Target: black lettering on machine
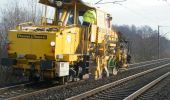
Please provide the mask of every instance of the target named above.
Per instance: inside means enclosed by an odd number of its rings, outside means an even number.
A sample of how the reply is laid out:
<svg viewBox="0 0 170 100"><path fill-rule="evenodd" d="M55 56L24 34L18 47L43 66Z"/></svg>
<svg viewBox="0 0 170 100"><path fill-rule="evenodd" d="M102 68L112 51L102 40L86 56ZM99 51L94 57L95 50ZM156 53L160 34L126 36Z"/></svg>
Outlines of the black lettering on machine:
<svg viewBox="0 0 170 100"><path fill-rule="evenodd" d="M21 38L34 39L47 39L47 35L39 35L27 34L17 34L17 38Z"/></svg>

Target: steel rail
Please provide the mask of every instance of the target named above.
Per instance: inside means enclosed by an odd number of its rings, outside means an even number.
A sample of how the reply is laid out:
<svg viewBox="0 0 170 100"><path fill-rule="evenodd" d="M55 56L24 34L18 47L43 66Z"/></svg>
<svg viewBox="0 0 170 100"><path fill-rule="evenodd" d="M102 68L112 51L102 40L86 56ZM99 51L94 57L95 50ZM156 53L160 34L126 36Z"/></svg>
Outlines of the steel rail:
<svg viewBox="0 0 170 100"><path fill-rule="evenodd" d="M170 72L167 72L167 73L156 79L150 83L146 85L132 94L125 98L124 100L132 100L136 98L141 95L141 94L145 92L149 89L155 85L160 82L168 76L170 75Z"/></svg>
<svg viewBox="0 0 170 100"><path fill-rule="evenodd" d="M65 99L67 100L80 100L87 97L95 94L102 91L115 86L125 82L136 78L142 76L146 74L154 71L165 67L169 65L170 65L170 63L154 68L150 69L146 71L141 72L137 74L135 74L133 75L119 80L105 85L94 89L78 95Z"/></svg>
<svg viewBox="0 0 170 100"><path fill-rule="evenodd" d="M47 91L49 89L51 90L52 89L52 90L59 87L59 86L54 86L54 87L51 87L46 89L38 90L37 91L33 91L33 92L25 93L25 94L23 94L13 97L7 99L7 100L15 100L15 98L24 98L32 95L32 94L39 94L39 93L42 93L43 91ZM150 63L150 64L142 65L138 67L133 67L133 68L130 68L130 69L136 69L137 68L143 67L149 65L155 64L155 63ZM5 90L11 89L11 88L15 88L15 86L11 86L11 87L5 87L5 88L2 88L2 90L6 91ZM156 63L160 63L163 62L162 60L165 60L165 59L162 59L160 62L156 62ZM23 88L25 85L23 84ZM0 93L1 93L1 89L0 89ZM69 83L68 85L72 83ZM63 85L60 85L60 86L63 86ZM127 71L129 70L129 69ZM167 59L167 58L166 58ZM65 85L66 86L66 85ZM19 87L19 86L18 86Z"/></svg>
<svg viewBox="0 0 170 100"><path fill-rule="evenodd" d="M64 85L59 85L52 87L51 87L44 89L39 90L27 93L16 96L5 99L6 100L21 100L28 97L41 93L44 93L44 91L54 90L61 87L66 87L66 86L75 84L78 82L71 82L73 83L69 83ZM79 81L79 83L84 82L84 80L80 80L82 81Z"/></svg>
<svg viewBox="0 0 170 100"><path fill-rule="evenodd" d="M0 94L4 91L14 88L16 88L23 87L27 85L33 84L33 82L29 82L29 83L20 84L12 86L0 88Z"/></svg>
<svg viewBox="0 0 170 100"><path fill-rule="evenodd" d="M151 62L163 60L170 59L170 58L164 58L162 59L158 59L149 61L145 61L137 63L129 64L130 65L134 65L146 63Z"/></svg>
<svg viewBox="0 0 170 100"><path fill-rule="evenodd" d="M26 85L32 84L32 82L29 83L19 84L18 85L14 85L14 86L3 87L3 88L0 88L0 93L1 93L1 91L9 90L8 89L15 88L15 87L22 87ZM141 66L137 66L137 67L131 67L131 68L129 68L127 70L136 69L137 68L143 67L149 65L155 64L155 63L149 63L149 64L141 65ZM156 63L160 63L163 62L164 60L166 60L166 59L170 59L170 58L159 59L159 60L146 61L146 62L152 62L152 61L160 61L160 62L156 62ZM130 64L130 65L140 64L140 63ZM145 63L145 62L141 62L141 63ZM161 60L161 61L160 60ZM162 61L163 60L163 61Z"/></svg>
<svg viewBox="0 0 170 100"><path fill-rule="evenodd" d="M166 60L162 60L158 62L149 63L149 64L140 65L136 67L130 67L126 70L130 70L143 67L146 66L154 64L157 64L165 61Z"/></svg>

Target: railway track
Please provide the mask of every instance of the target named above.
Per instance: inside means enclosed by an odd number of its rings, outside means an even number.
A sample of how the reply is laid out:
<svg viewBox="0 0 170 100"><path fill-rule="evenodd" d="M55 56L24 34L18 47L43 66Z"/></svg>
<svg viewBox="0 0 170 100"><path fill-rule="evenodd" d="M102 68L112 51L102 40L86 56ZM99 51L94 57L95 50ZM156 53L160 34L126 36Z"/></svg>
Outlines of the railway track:
<svg viewBox="0 0 170 100"><path fill-rule="evenodd" d="M160 82L167 77L170 76L170 71L164 74L160 77L159 77L148 84L144 86L135 92L124 99L125 100L130 100L134 99L138 97L142 94L144 93L152 87Z"/></svg>
<svg viewBox="0 0 170 100"><path fill-rule="evenodd" d="M149 61L147 61L137 63L129 64L130 67L134 67L148 64L153 64L161 61L165 61L170 59L170 58L166 58L162 59L158 59Z"/></svg>
<svg viewBox="0 0 170 100"><path fill-rule="evenodd" d="M31 82L23 84L16 85L2 88L0 88L0 100L3 100L8 98L15 97L15 96L24 94L32 92L45 88L52 87L53 85L54 84L50 84L44 81L42 81L35 83Z"/></svg>
<svg viewBox="0 0 170 100"><path fill-rule="evenodd" d="M150 88L160 81L165 78L169 75L170 75L170 63L167 64L142 72L128 77L114 82L108 84L94 89L84 93L71 97L65 100L100 100L123 100L121 99L128 100L132 100L136 98Z"/></svg>
<svg viewBox="0 0 170 100"><path fill-rule="evenodd" d="M169 75L165 78L161 80L163 81L159 81L156 85L153 86L149 89L144 92L135 99L136 100L170 100L170 89L169 91L170 87L170 75Z"/></svg>
<svg viewBox="0 0 170 100"><path fill-rule="evenodd" d="M59 85L58 82L53 82L41 81L37 83L29 82L31 83L20 84L12 86L1 88L0 89L0 100L14 100L18 99L18 97L26 96L30 95L31 96L33 94L38 93L43 90L47 88L51 88L57 86L58 88L62 88L67 86L70 85L76 84L78 83L74 82L64 85ZM79 83L83 82L84 81L79 81Z"/></svg>
<svg viewBox="0 0 170 100"><path fill-rule="evenodd" d="M68 84L62 85L48 86L48 89L47 86L42 88L41 86L41 89L38 85L37 87L39 88L28 87L24 86L26 87L22 87L22 89L20 88L16 89L16 91L14 90L13 89L11 93L11 90L8 94L7 92L3 94L6 94L4 95L2 94L0 98L0 100L5 100L3 99L8 100L19 100L26 99L30 96L37 94L41 93L39 92L43 93L46 89L47 91L51 89L55 89L56 87L59 88L63 88L68 86L71 85L77 84L77 82L73 82ZM79 83L83 82L84 81L79 81ZM32 100L31 98L30 100ZM20 92L17 92L18 91ZM10 93L12 94L9 94ZM15 95L12 95L13 94ZM2 97L4 98L1 98Z"/></svg>
<svg viewBox="0 0 170 100"><path fill-rule="evenodd" d="M22 88L24 87L24 86L32 84L32 82L29 83L28 81L28 83L20 84L12 86L11 86L0 88L0 97L1 99L1 95L4 93L4 94L8 94L6 93L3 92L7 91L11 89Z"/></svg>
<svg viewBox="0 0 170 100"><path fill-rule="evenodd" d="M163 59L155 60L143 62L140 63L130 64L129 68L126 70L130 70L133 69L147 66L161 63L162 62L169 61L170 59L168 58ZM135 67L135 65L136 65L136 66Z"/></svg>
<svg viewBox="0 0 170 100"><path fill-rule="evenodd" d="M51 92L50 94L46 93L49 91L55 91L59 90L60 91L62 89L61 93L65 91L69 92L68 91L70 90L66 90L71 88L69 87L75 87L76 89L76 86L82 86L80 85L84 86L88 84L89 83L87 82L92 83L92 80L84 82L80 81L82 82L77 82L66 85L58 86L55 85L46 87L40 88L40 87L35 85L35 86L32 87L32 86L24 84L19 85L5 88L1 88L0 91L0 100L3 99L11 100L18 99L30 98L30 100L34 98L44 98L43 99L45 98L41 95L44 94L42 95L47 95L48 99L53 98L53 97L54 96L52 96L50 96ZM157 60L155 64L155 61L146 62L148 63L144 65L136 64L140 66L137 66L125 71L127 74L128 72L128 71L132 70L132 71L134 70L141 69L145 70L143 69L146 69L141 67L145 67L153 65L153 67L157 66L157 65L161 65L165 63L169 62L169 59L164 59L160 60ZM59 95L56 95L60 97L59 98L60 99L62 99L64 97L70 97L69 95L65 94L67 96L60 95L60 92ZM71 94L71 96L76 94L69 93ZM148 67L148 69L152 68L152 67ZM115 79L117 78L113 76L114 79ZM116 80L111 80L111 81L115 81ZM54 95L57 99L58 97L55 96ZM118 77L117 81L119 79ZM52 93L53 94L54 94L54 92ZM127 76L126 74L125 76ZM99 81L101 81L100 79ZM121 77L120 78L121 80ZM109 84L109 81L108 82ZM78 92L77 93L78 95ZM38 97L37 96L38 94ZM49 98L48 96L49 95Z"/></svg>

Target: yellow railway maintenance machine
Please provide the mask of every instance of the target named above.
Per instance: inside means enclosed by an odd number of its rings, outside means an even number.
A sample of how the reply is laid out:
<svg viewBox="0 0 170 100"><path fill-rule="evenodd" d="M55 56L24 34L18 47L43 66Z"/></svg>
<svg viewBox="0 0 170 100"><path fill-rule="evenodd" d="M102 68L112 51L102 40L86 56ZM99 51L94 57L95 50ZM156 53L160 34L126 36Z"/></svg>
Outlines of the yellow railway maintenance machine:
<svg viewBox="0 0 170 100"><path fill-rule="evenodd" d="M15 30L10 30L8 36L8 42L7 46L8 52L8 58L2 58L2 65L7 66L12 66L14 70L20 70L31 79L42 79L40 80L49 79L61 79L63 83L69 79L73 79L77 78L82 79L87 78L89 73L95 76L96 79L100 78L105 70L108 74L107 67L109 56L113 55L116 56L117 61L121 61L123 67L127 67L126 60L127 50L121 47L121 43L119 38L119 34L111 29L111 15L96 8L88 5L80 0L40 0L39 2L45 5L45 15L47 12L46 7L49 6L55 8L54 18L50 19L43 17L40 25L34 25L29 22L18 25ZM83 15L88 9L94 9L96 12L97 22L88 27L82 25L83 19ZM89 67L90 61L96 63L93 65Z"/></svg>

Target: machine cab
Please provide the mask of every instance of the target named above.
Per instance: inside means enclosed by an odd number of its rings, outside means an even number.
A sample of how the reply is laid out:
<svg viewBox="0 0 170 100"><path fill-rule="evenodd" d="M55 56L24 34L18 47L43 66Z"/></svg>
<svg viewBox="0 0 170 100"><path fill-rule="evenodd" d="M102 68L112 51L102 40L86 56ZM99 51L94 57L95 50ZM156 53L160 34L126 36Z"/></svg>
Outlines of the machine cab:
<svg viewBox="0 0 170 100"><path fill-rule="evenodd" d="M83 21L83 16L86 11L91 9L95 10L96 14L96 23L93 24L100 26L98 27L106 28L110 28L110 23L112 18L111 15L100 10L93 6L88 5L90 4L85 3L81 0L40 0L40 4L41 3L45 5L44 14L45 12L43 19L42 17L42 22L43 24L52 25L66 26L75 25L82 25ZM51 19L47 18L47 6L53 7L53 9L55 9L54 17ZM49 21L50 20L52 21Z"/></svg>

